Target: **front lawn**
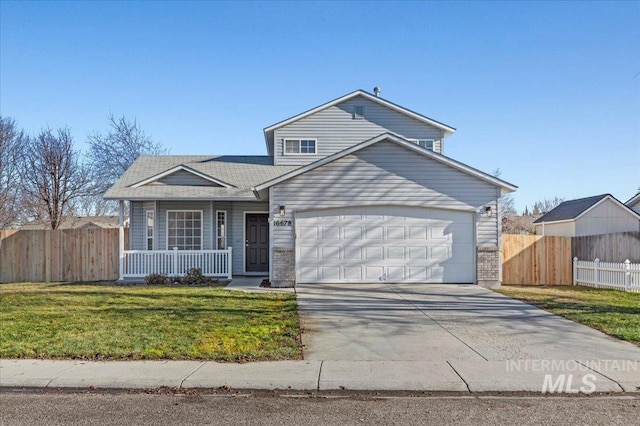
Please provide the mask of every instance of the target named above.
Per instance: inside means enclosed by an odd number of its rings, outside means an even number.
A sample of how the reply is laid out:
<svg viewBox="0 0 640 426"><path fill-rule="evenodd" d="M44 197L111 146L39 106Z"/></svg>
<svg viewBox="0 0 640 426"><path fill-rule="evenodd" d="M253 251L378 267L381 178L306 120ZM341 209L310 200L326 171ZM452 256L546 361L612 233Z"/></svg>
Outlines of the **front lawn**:
<svg viewBox="0 0 640 426"><path fill-rule="evenodd" d="M0 358L150 359L193 359L235 361L290 359L300 359L302 354L295 294L257 294L207 287L175 287L117 286L98 284L30 283L26 284L0 284Z"/></svg>
<svg viewBox="0 0 640 426"><path fill-rule="evenodd" d="M503 294L526 302L579 323L592 327L612 336L640 345L640 293L631 293L580 286L525 286L505 285L498 291Z"/></svg>

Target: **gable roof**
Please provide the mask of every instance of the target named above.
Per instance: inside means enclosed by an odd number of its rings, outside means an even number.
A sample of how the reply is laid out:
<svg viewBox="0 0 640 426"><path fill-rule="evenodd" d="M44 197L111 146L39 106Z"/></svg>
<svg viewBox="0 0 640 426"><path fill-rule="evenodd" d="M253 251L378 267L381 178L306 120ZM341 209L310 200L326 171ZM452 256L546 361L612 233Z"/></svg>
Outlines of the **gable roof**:
<svg viewBox="0 0 640 426"><path fill-rule="evenodd" d="M383 133L383 134L348 148L302 167L296 169L255 186L252 189L256 197L260 198L260 192L270 187L322 166L326 164L382 141L391 141L415 152L468 174L497 186L501 188L504 193L512 192L516 190L516 186L457 161L445 156L424 148L395 134L389 133Z"/></svg>
<svg viewBox="0 0 640 426"><path fill-rule="evenodd" d="M104 194L104 198L108 200L118 199L139 201L146 200L216 200L256 200L250 188L267 179L271 179L295 169L300 166L274 166L272 156L228 156L184 155L163 155L161 156L140 156L111 188ZM184 169L212 178L228 186L155 185L139 185L144 182L177 169Z"/></svg>
<svg viewBox="0 0 640 426"><path fill-rule="evenodd" d="M229 188L233 186L229 184L213 177L195 170L194 169L183 164L177 166L150 177L139 182L131 186L135 188L161 180L163 178L182 170L192 174L193 175L223 187Z"/></svg>
<svg viewBox="0 0 640 426"><path fill-rule="evenodd" d="M637 193L637 194L627 201L626 200L625 205L630 206L631 206L639 202L640 202L640 192Z"/></svg>
<svg viewBox="0 0 640 426"><path fill-rule="evenodd" d="M626 206L610 194L602 194L600 195L566 201L561 203L553 209L536 220L534 223L550 222L576 220L589 211L606 200L609 199L613 201L635 216L640 220L640 216L636 213L627 206Z"/></svg>
<svg viewBox="0 0 640 426"><path fill-rule="evenodd" d="M360 89L294 116L264 128L265 143L269 154L273 154L273 133L276 129L311 115L317 112L341 103L355 97L360 96L415 119L423 122L439 129L443 130L445 137L457 131L452 127L406 108L369 93Z"/></svg>

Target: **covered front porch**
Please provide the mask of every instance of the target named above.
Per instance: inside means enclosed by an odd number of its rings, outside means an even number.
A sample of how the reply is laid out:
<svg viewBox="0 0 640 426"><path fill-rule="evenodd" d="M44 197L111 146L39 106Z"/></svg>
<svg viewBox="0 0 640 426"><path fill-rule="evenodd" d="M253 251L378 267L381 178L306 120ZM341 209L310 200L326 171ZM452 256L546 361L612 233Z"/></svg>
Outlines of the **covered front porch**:
<svg viewBox="0 0 640 426"><path fill-rule="evenodd" d="M124 224L125 202L120 201L120 280L142 279L151 274L163 274L169 276L181 276L194 267L200 269L205 276L230 279L234 276L269 276L269 243L268 204L264 202L230 201L224 200L166 200L140 201L134 200L129 202L129 247L125 249L125 231Z"/></svg>

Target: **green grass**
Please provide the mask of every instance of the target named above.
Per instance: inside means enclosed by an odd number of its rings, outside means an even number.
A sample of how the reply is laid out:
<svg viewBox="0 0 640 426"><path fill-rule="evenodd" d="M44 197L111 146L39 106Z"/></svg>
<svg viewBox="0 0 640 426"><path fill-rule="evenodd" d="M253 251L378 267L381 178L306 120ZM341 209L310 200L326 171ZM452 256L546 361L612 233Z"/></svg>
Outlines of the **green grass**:
<svg viewBox="0 0 640 426"><path fill-rule="evenodd" d="M640 345L640 293L629 293L620 291L599 289L581 286L518 286L508 285L502 287L499 292L506 295L526 302L574 321L599 330L609 335Z"/></svg>
<svg viewBox="0 0 640 426"><path fill-rule="evenodd" d="M0 284L0 358L142 359L191 359L237 361L291 359L300 359L302 355L296 300L294 294L264 294L248 293L208 287L174 287L118 286L100 284L28 283L28 284Z"/></svg>

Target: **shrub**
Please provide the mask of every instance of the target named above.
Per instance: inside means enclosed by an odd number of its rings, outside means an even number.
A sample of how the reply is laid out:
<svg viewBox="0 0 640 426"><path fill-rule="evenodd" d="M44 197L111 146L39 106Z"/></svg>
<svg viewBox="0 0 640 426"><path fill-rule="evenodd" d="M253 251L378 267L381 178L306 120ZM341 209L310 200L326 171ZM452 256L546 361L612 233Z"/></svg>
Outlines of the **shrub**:
<svg viewBox="0 0 640 426"><path fill-rule="evenodd" d="M145 278L145 284L148 285L164 285L168 283L169 279L166 275L157 273L152 273L154 274L147 275Z"/></svg>
<svg viewBox="0 0 640 426"><path fill-rule="evenodd" d="M203 274L201 269L196 268L189 269L182 280L183 285L194 285L203 284L207 282L207 278Z"/></svg>

